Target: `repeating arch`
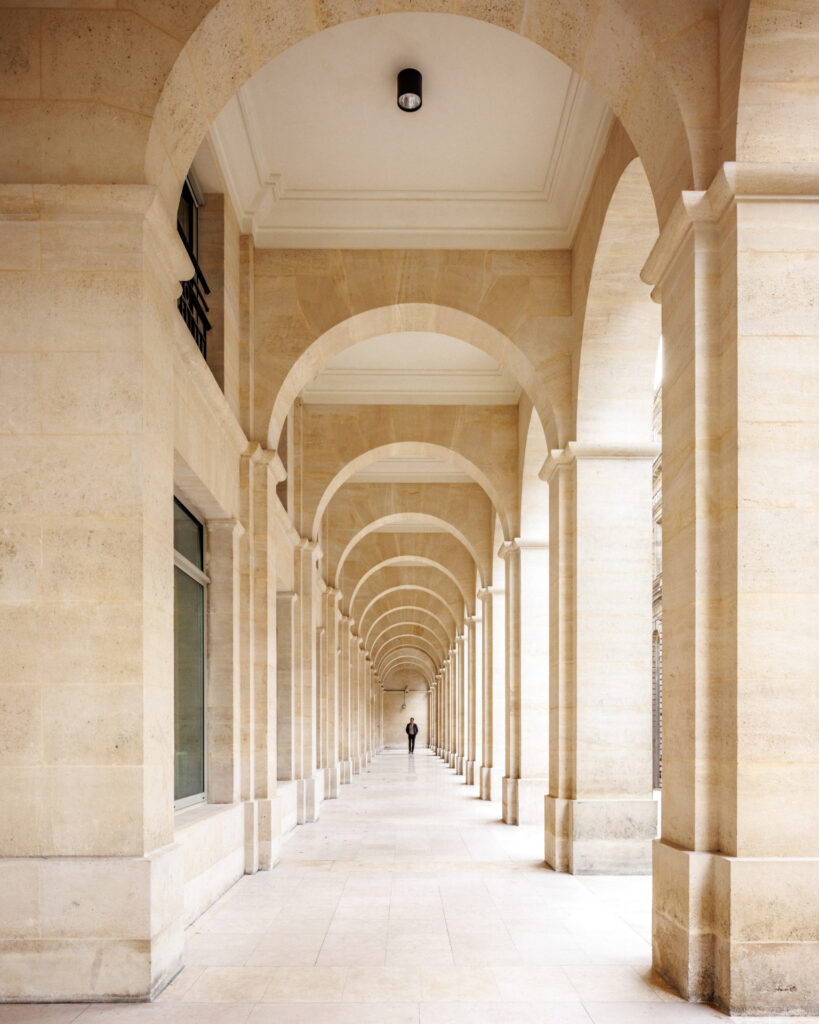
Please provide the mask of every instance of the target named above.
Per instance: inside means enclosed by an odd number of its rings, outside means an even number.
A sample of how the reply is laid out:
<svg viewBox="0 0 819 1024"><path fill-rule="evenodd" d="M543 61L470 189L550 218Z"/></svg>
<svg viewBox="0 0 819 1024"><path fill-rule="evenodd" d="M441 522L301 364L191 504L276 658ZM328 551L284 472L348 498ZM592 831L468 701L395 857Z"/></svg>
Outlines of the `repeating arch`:
<svg viewBox="0 0 819 1024"><path fill-rule="evenodd" d="M336 565L335 576L337 580L350 553L360 541L373 532L387 528L391 525L413 523L423 528L432 526L455 537L469 553L478 569L481 579L481 585L486 587L487 572L471 540L453 524L446 520L428 513L392 513L373 520L356 533L344 547Z"/></svg>
<svg viewBox="0 0 819 1024"><path fill-rule="evenodd" d="M311 534L314 540L319 537L321 520L331 500L341 487L357 473L371 465L384 459L411 456L421 456L434 458L461 470L483 489L502 522L504 532L511 535L515 530L515 510L509 507L509 495L503 495L497 481L459 451L437 444L426 442L401 441L382 445L371 448L349 462L332 478L320 498L312 521Z"/></svg>
<svg viewBox="0 0 819 1024"><path fill-rule="evenodd" d="M421 557L411 558L407 556L398 556L386 560L374 566L361 577L350 598L349 605L351 610L355 607L356 599L362 588L373 575L386 568L408 565L415 567L422 566L440 572L451 580L461 594L465 605L470 605L471 597L461 582L449 568L441 563L431 559Z"/></svg>
<svg viewBox="0 0 819 1024"><path fill-rule="evenodd" d="M389 608L373 620L367 633L363 638L365 645L369 647L379 622L392 615L397 614L405 617L404 621L413 621L410 617L414 613L428 618L441 629L447 641L451 643L455 635L456 619L452 618L453 625L451 633L444 629L440 619L430 610L419 604L403 604Z"/></svg>

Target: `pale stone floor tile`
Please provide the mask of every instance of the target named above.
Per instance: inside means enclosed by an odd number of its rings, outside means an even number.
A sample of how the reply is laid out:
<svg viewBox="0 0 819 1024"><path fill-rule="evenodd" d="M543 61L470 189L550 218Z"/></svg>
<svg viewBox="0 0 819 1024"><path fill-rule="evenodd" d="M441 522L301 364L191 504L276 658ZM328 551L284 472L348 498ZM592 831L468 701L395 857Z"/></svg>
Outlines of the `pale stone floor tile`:
<svg viewBox="0 0 819 1024"><path fill-rule="evenodd" d="M245 1024L253 1008L253 1003L153 1003L113 1004L97 1004L91 1007L77 1020L77 1024Z"/></svg>
<svg viewBox="0 0 819 1024"><path fill-rule="evenodd" d="M346 979L347 969L343 967L281 967L274 970L270 981L262 997L262 1002L290 1003L305 1002L337 1002L341 1001Z"/></svg>
<svg viewBox="0 0 819 1024"><path fill-rule="evenodd" d="M512 1003L522 1002L577 1003L581 1001L580 996L562 967L521 967L509 966L494 968L494 975L503 1000Z"/></svg>
<svg viewBox="0 0 819 1024"><path fill-rule="evenodd" d="M300 1004L262 1004L253 1009L247 1024L418 1024L419 1018L418 1004L399 1003L395 1004L373 1003L356 1004L350 1003L304 1003Z"/></svg>
<svg viewBox="0 0 819 1024"><path fill-rule="evenodd" d="M356 1003L373 1002L393 1003L400 1002L419 1002L421 993L420 974L418 968L392 967L358 968L352 967L348 969L343 995L343 1001Z"/></svg>
<svg viewBox="0 0 819 1024"><path fill-rule="evenodd" d="M271 978L270 968L243 966L240 967L207 967L185 995L182 1001L202 1003L211 1002L259 1002Z"/></svg>
<svg viewBox="0 0 819 1024"><path fill-rule="evenodd" d="M539 1003L518 1003L513 1006L503 1003L464 1002L460 1003L421 1003L420 1024L590 1024L591 1019L580 1004Z"/></svg>
<svg viewBox="0 0 819 1024"><path fill-rule="evenodd" d="M639 972L627 965L592 965L586 966L574 965L565 967L566 973L584 1003L625 1002L660 1001L660 995L656 987L640 976Z"/></svg>
<svg viewBox="0 0 819 1024"><path fill-rule="evenodd" d="M651 879L579 877L552 873L542 865L542 828L511 828L499 822L499 805L475 799L476 791L427 751L416 753L411 777L405 751L388 750L341 791L341 798L322 804L320 821L294 829L282 842L282 858L275 870L244 877L187 931L188 965L153 1004L0 1005L0 1024L591 1024L696 1024L730 1019L712 1008L683 1002L650 969ZM784 1024L793 1018L746 1018L756 1024ZM819 1018L799 1018L807 1024L819 1024Z"/></svg>

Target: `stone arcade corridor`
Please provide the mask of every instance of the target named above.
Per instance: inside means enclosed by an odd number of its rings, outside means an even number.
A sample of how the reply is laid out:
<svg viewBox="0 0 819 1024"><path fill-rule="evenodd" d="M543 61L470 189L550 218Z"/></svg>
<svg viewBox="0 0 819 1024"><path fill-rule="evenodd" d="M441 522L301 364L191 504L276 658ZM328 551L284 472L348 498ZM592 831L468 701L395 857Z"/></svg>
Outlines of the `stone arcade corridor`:
<svg viewBox="0 0 819 1024"><path fill-rule="evenodd" d="M499 822L499 804L482 800L430 751L419 746L413 759L401 748L384 749L336 800L324 804L320 820L295 829L283 844L281 863L272 871L244 877L188 929L184 970L154 1004L0 1006L0 1024L373 1024L685 1024L729 1019L711 1007L683 1002L650 970L650 878L579 877L555 873L539 864L540 830L534 827L507 828ZM785 1021L786 1017L753 1018L757 1024Z"/></svg>

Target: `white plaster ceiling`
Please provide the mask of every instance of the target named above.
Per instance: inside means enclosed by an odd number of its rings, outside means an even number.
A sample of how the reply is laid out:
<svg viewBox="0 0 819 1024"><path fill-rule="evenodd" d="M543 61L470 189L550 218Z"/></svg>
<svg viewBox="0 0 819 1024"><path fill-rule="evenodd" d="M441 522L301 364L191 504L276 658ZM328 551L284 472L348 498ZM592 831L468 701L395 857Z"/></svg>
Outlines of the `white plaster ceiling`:
<svg viewBox="0 0 819 1024"><path fill-rule="evenodd" d="M518 404L521 388L510 374L493 358L474 346L452 337L431 332L400 332L371 338L358 343L330 360L302 392L304 402L331 404L469 404L493 405Z"/></svg>
<svg viewBox="0 0 819 1024"><path fill-rule="evenodd" d="M612 119L602 100L563 63L523 37L472 18L440 14L398 13L342 24L306 39L275 58L238 91L214 122L209 139L244 232L252 232L258 247L569 248ZM401 112L396 105L396 73L404 66L415 66L423 73L423 107L413 114ZM193 166L205 176L210 174L204 153Z"/></svg>

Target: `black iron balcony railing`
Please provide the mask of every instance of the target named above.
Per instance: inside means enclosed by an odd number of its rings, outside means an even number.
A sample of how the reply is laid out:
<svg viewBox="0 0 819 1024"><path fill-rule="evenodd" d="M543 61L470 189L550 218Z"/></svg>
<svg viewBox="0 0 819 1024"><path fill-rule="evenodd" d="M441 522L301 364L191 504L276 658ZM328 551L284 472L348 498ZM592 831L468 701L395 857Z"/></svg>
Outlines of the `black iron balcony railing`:
<svg viewBox="0 0 819 1024"><path fill-rule="evenodd" d="M207 357L207 334L212 326L207 315L209 309L205 296L210 294L210 289L195 256L191 250L185 237L180 230L180 236L194 267L195 273L191 279L182 283L182 292L178 300L178 308L203 356Z"/></svg>

